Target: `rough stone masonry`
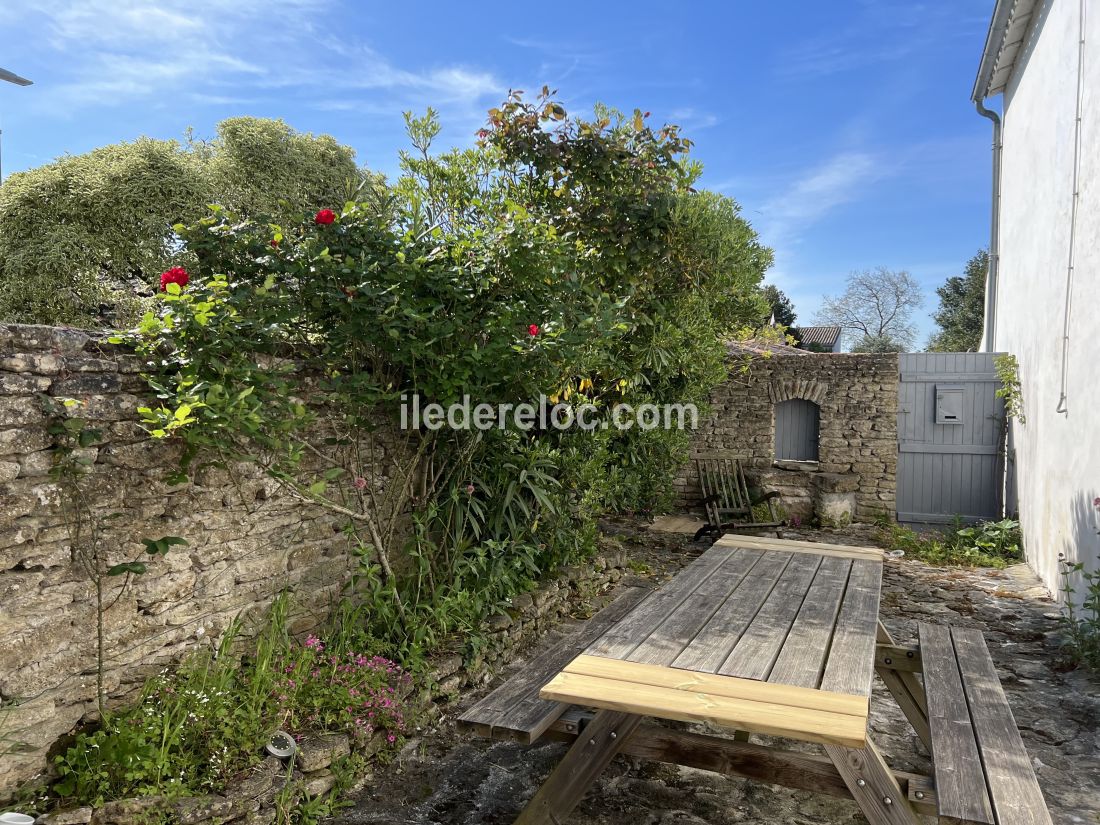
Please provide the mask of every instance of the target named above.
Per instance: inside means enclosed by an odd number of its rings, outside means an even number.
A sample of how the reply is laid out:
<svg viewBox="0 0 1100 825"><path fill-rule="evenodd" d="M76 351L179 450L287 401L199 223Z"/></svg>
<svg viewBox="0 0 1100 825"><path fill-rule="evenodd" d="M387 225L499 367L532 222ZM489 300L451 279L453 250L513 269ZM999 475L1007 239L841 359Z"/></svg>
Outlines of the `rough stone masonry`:
<svg viewBox="0 0 1100 825"><path fill-rule="evenodd" d="M815 514L815 502L834 494L852 494L852 520L869 521L884 513L892 519L896 509L898 358L896 354L812 353L787 347L771 348L764 353L733 345L731 349L731 377L711 393L709 419L702 420L691 445L695 452L724 452L741 456L753 478L765 488L780 490L785 514L807 519ZM795 464L775 461L776 403L799 398L819 406L818 461ZM689 465L676 482L682 505L693 506L700 500L698 481Z"/></svg>
<svg viewBox="0 0 1100 825"><path fill-rule="evenodd" d="M298 630L317 622L355 565L337 517L290 498L253 468L200 468L189 483L170 485L166 473L179 465L173 446L150 440L138 424L136 411L146 390L138 360L87 331L33 326L0 325L0 701L0 798L45 769L48 748L96 709L96 611L92 582L74 558L60 490L49 474L55 455L41 396L82 401L78 414L103 433L102 441L85 452L92 465L86 483L111 564L139 557L142 539L178 535L189 543L148 561L148 568L106 613L106 693L116 702L136 690L147 677L198 644L210 644L238 614L259 614L284 587L293 589L316 613L298 617ZM387 456L387 446L379 443L374 455ZM385 457L373 471L385 475ZM121 580L111 580L111 599Z"/></svg>

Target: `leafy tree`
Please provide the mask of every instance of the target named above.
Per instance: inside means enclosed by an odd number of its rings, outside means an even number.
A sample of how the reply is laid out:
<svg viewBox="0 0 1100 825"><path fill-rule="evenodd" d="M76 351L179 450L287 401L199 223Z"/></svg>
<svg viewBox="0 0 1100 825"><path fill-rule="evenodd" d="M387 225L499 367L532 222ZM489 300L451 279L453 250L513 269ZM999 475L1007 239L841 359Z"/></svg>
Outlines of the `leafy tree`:
<svg viewBox="0 0 1100 825"><path fill-rule="evenodd" d="M852 272L847 278L845 292L837 297L826 296L815 320L817 324L837 326L860 337L852 351L903 351L912 348L917 331L912 322L912 314L923 302L922 290L911 274L903 270L893 271L881 266L875 269Z"/></svg>
<svg viewBox="0 0 1100 825"><path fill-rule="evenodd" d="M952 276L941 286L936 289L939 300L939 309L934 313L933 317L940 329L930 337L928 347L929 351L950 352L961 352L976 351L980 345L984 319L985 285L989 262L988 250L981 249L967 263L961 276Z"/></svg>
<svg viewBox="0 0 1100 825"><path fill-rule="evenodd" d="M146 139L107 146L8 177L0 188L0 320L31 323L92 325L125 322L139 315L143 296L151 296L158 274L173 263L192 263L181 251L171 226L200 219L210 203L218 203L244 216L264 214L276 222L296 220L302 212L322 204L341 204L359 190L368 176L354 164L354 151L329 137L298 133L279 120L233 118L220 123L214 140L180 142Z"/></svg>
<svg viewBox="0 0 1100 825"><path fill-rule="evenodd" d="M792 302L784 292L774 285L769 284L763 287L763 296L769 306L770 311L767 320L774 317L776 323L788 328L793 326L797 316Z"/></svg>

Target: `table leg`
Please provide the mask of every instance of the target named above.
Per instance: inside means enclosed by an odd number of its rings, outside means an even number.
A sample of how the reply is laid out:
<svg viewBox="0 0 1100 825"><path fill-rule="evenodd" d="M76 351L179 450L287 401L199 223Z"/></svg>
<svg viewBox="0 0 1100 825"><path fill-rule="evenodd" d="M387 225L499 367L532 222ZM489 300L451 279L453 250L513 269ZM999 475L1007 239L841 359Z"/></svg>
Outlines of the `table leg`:
<svg viewBox="0 0 1100 825"><path fill-rule="evenodd" d="M876 671L925 746L926 750L931 754L931 740L927 709L927 704L923 687L916 674L910 671L897 670L886 667L876 667ZM878 627L877 640L880 644L895 645L891 635L880 620Z"/></svg>
<svg viewBox="0 0 1100 825"><path fill-rule="evenodd" d="M896 778L873 743L869 740L863 749L850 749L835 745L825 745L825 749L870 825L919 825L918 818L901 789Z"/></svg>
<svg viewBox="0 0 1100 825"><path fill-rule="evenodd" d="M583 730L562 760L532 798L516 820L514 825L561 825L583 796L626 743L641 721L641 716L616 711L600 710Z"/></svg>

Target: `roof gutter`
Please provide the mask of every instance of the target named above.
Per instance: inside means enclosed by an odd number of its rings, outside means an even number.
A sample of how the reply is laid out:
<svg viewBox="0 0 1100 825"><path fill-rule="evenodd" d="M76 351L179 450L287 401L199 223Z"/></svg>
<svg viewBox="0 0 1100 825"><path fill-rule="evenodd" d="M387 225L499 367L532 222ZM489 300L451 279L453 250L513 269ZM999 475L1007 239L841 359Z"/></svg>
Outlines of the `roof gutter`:
<svg viewBox="0 0 1100 825"><path fill-rule="evenodd" d="M971 97L979 114L989 119L993 123L991 222L989 246L989 261L986 280L984 321L980 352L995 352L995 342L999 257L999 225L1001 180L1002 122L999 114L983 105L1002 49L1016 0L997 0L992 17L978 73Z"/></svg>

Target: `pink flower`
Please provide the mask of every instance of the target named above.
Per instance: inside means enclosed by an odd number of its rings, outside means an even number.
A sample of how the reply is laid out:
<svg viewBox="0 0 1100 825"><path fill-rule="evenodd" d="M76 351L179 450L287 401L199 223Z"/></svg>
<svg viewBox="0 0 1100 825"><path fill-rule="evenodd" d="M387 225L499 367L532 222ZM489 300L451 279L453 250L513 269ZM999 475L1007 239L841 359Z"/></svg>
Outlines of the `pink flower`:
<svg viewBox="0 0 1100 825"><path fill-rule="evenodd" d="M1093 501L1093 503L1094 507L1099 508L1100 508L1100 497L1096 497Z"/></svg>
<svg viewBox="0 0 1100 825"><path fill-rule="evenodd" d="M364 477L356 476L353 482L354 487L358 490L362 490L366 488L368 483Z"/></svg>
<svg viewBox="0 0 1100 825"><path fill-rule="evenodd" d="M311 633L307 638L305 644L306 647L314 650L319 653L324 651L324 646L320 639Z"/></svg>
<svg viewBox="0 0 1100 825"><path fill-rule="evenodd" d="M471 482L466 486L465 490L468 495L473 495L475 491L475 487Z"/></svg>

